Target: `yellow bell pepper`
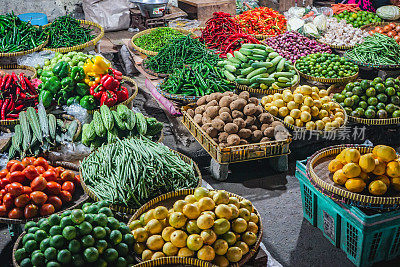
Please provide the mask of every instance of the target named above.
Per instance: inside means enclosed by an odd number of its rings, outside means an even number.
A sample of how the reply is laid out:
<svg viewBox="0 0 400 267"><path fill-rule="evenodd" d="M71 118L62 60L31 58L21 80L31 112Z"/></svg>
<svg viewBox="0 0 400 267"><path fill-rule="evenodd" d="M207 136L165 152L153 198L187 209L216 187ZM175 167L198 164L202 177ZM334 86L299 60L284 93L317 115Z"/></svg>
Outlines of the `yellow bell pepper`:
<svg viewBox="0 0 400 267"><path fill-rule="evenodd" d="M108 70L109 69L111 64L101 56L97 56L95 57L87 60L84 65L83 68L85 72L86 77L85 77L84 81L87 85L92 86L95 84L99 84L102 75L107 74Z"/></svg>

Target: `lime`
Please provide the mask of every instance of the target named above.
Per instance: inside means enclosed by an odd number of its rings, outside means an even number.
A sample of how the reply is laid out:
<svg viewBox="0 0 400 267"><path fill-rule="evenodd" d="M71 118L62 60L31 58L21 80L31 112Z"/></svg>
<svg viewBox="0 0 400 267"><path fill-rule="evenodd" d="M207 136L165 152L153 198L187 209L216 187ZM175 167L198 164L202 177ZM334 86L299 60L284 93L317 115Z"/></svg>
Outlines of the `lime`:
<svg viewBox="0 0 400 267"><path fill-rule="evenodd" d="M64 217L66 217L70 215L72 211L71 210L67 210L65 211L61 214L62 219Z"/></svg>
<svg viewBox="0 0 400 267"><path fill-rule="evenodd" d="M115 245L119 244L122 240L122 235L120 231L118 230L115 230L111 231L109 238L112 244Z"/></svg>
<svg viewBox="0 0 400 267"><path fill-rule="evenodd" d="M370 87L370 89L369 87L366 91L366 96L371 97L375 96L376 95L376 91L375 88Z"/></svg>
<svg viewBox="0 0 400 267"><path fill-rule="evenodd" d="M68 248L71 253L74 254L79 252L81 248L81 242L76 239L74 239L70 241L68 245Z"/></svg>
<svg viewBox="0 0 400 267"><path fill-rule="evenodd" d="M53 247L49 247L44 251L44 255L46 259L50 261L51 260L56 260L57 258L57 249L56 249Z"/></svg>
<svg viewBox="0 0 400 267"><path fill-rule="evenodd" d="M25 234L22 239L22 244L25 245L25 243L29 240L35 240L35 235L30 233L26 234Z"/></svg>
<svg viewBox="0 0 400 267"><path fill-rule="evenodd" d="M38 230L41 228L35 226L34 227L30 227L28 230L28 233L32 233L33 234Z"/></svg>
<svg viewBox="0 0 400 267"><path fill-rule="evenodd" d="M387 78L385 82L385 86L388 87L394 87L395 83L393 78Z"/></svg>
<svg viewBox="0 0 400 267"><path fill-rule="evenodd" d="M95 241L95 240L92 235L87 235L83 237L82 238L82 242L85 248L86 247L90 247L94 245Z"/></svg>
<svg viewBox="0 0 400 267"><path fill-rule="evenodd" d="M389 96L394 96L396 93L396 89L395 91L394 87L387 87L385 91L385 93Z"/></svg>
<svg viewBox="0 0 400 267"><path fill-rule="evenodd" d="M46 265L46 267L61 267L61 266L58 262L54 261L49 261Z"/></svg>
<svg viewBox="0 0 400 267"><path fill-rule="evenodd" d="M396 109L396 108L393 104L390 104L386 105L385 111L386 109L387 113L392 114Z"/></svg>
<svg viewBox="0 0 400 267"><path fill-rule="evenodd" d="M45 220L47 221L43 221L40 225L41 226L39 226L41 230L43 230L47 233L48 233L52 225L50 225L49 220Z"/></svg>
<svg viewBox="0 0 400 267"><path fill-rule="evenodd" d="M106 226L106 227L103 228L106 230L107 235L110 235L111 231L111 229L110 228Z"/></svg>
<svg viewBox="0 0 400 267"><path fill-rule="evenodd" d="M24 246L25 250L29 255L31 253L38 248L38 244L37 243L35 240L29 240L27 241L26 242Z"/></svg>
<svg viewBox="0 0 400 267"><path fill-rule="evenodd" d="M77 226L80 235L85 235L89 234L92 230L92 226L89 222L85 221L83 222Z"/></svg>
<svg viewBox="0 0 400 267"><path fill-rule="evenodd" d="M99 214L98 214L94 216L94 220L95 224L97 224L99 226L105 227L107 225L108 219L107 221L107 216L105 214L101 213Z"/></svg>
<svg viewBox="0 0 400 267"><path fill-rule="evenodd" d="M94 262L98 259L99 255L99 253L97 249L93 247L89 247L87 248L86 248L84 252L84 256L86 260L86 261L90 262Z"/></svg>
<svg viewBox="0 0 400 267"><path fill-rule="evenodd" d="M120 227L117 229L123 234L127 234L131 232L128 226L124 223L120 223Z"/></svg>
<svg viewBox="0 0 400 267"><path fill-rule="evenodd" d="M62 234L62 235L65 239L70 240L74 239L77 235L76 230L74 226L67 226L63 229Z"/></svg>
<svg viewBox="0 0 400 267"><path fill-rule="evenodd" d="M128 254L129 250L129 248L127 244L120 242L122 243L120 243L116 246L116 250L117 250L119 256L126 256Z"/></svg>
<svg viewBox="0 0 400 267"><path fill-rule="evenodd" d="M88 208L93 204L91 203L86 203L82 205L82 209L84 213L87 213L88 212Z"/></svg>
<svg viewBox="0 0 400 267"><path fill-rule="evenodd" d="M363 89L361 87L357 86L353 88L352 93L355 95L359 95L359 96L363 94Z"/></svg>
<svg viewBox="0 0 400 267"><path fill-rule="evenodd" d="M39 229L41 230L37 230L34 235L35 235L35 239L40 245L40 242L46 238L47 238L47 233L43 230Z"/></svg>
<svg viewBox="0 0 400 267"><path fill-rule="evenodd" d="M71 213L71 219L75 224L79 224L83 222L85 219L84 212L80 209L74 209Z"/></svg>
<svg viewBox="0 0 400 267"><path fill-rule="evenodd" d="M97 203L97 205L99 208L105 207L109 207L110 205L111 204L107 201L104 200L100 201Z"/></svg>
<svg viewBox="0 0 400 267"><path fill-rule="evenodd" d="M30 258L26 258L22 260L20 264L21 267L32 267L32 264Z"/></svg>
<svg viewBox="0 0 400 267"><path fill-rule="evenodd" d="M28 257L28 255L25 250L24 248L19 248L21 249L17 249L15 252L15 259L19 264L24 258Z"/></svg>
<svg viewBox="0 0 400 267"><path fill-rule="evenodd" d="M378 103L376 106L377 109L380 110L382 109L383 111L386 107L384 103Z"/></svg>
<svg viewBox="0 0 400 267"><path fill-rule="evenodd" d="M41 250L37 250L39 249L35 250L31 253L31 256L36 254L37 253L42 253Z"/></svg>
<svg viewBox="0 0 400 267"><path fill-rule="evenodd" d="M375 97L370 97L367 102L368 102L369 105L376 106L378 103L378 99Z"/></svg>
<svg viewBox="0 0 400 267"><path fill-rule="evenodd" d="M50 248L50 243L51 237L49 237L45 239L40 242L40 249L43 253L49 246Z"/></svg>
<svg viewBox="0 0 400 267"><path fill-rule="evenodd" d="M367 80L362 80L360 83L360 87L365 90L369 88L370 86L370 82Z"/></svg>
<svg viewBox="0 0 400 267"><path fill-rule="evenodd" d="M134 238L132 234L125 234L123 240L124 242L130 246L134 244Z"/></svg>
<svg viewBox="0 0 400 267"><path fill-rule="evenodd" d="M346 92L345 95L346 98L349 98L353 96L354 94L351 92Z"/></svg>
<svg viewBox="0 0 400 267"><path fill-rule="evenodd" d="M353 117L357 117L357 118L361 117L361 113L359 111L355 110L351 112L351 116Z"/></svg>
<svg viewBox="0 0 400 267"><path fill-rule="evenodd" d="M94 266L99 267L107 267L108 265L108 264L104 259L100 258L94 263Z"/></svg>
<svg viewBox="0 0 400 267"><path fill-rule="evenodd" d="M400 117L400 110L397 110L393 112L392 116L393 118L397 118Z"/></svg>
<svg viewBox="0 0 400 267"><path fill-rule="evenodd" d="M367 102L363 101L360 101L359 103L359 107L363 108L365 110L366 109L368 105Z"/></svg>
<svg viewBox="0 0 400 267"><path fill-rule="evenodd" d="M74 266L83 266L85 265L85 261L83 255L81 254L76 254L72 255L72 260L74 264Z"/></svg>
<svg viewBox="0 0 400 267"><path fill-rule="evenodd" d="M104 251L103 257L106 261L110 263L111 262L112 262L118 258L118 252L113 248L109 248Z"/></svg>
<svg viewBox="0 0 400 267"><path fill-rule="evenodd" d="M117 260L116 265L118 267L126 267L128 264L125 258L121 257L120 256Z"/></svg>
<svg viewBox="0 0 400 267"><path fill-rule="evenodd" d="M58 249L64 248L63 247L65 243L65 238L61 235L56 235L52 237L51 236L50 245L52 246Z"/></svg>
<svg viewBox="0 0 400 267"><path fill-rule="evenodd" d="M51 227L49 232L51 236L59 235L62 234L62 230L61 226L57 225Z"/></svg>
<svg viewBox="0 0 400 267"><path fill-rule="evenodd" d="M344 101L344 105L348 107L352 107L354 104L354 100L351 98L346 98Z"/></svg>
<svg viewBox="0 0 400 267"><path fill-rule="evenodd" d="M94 205L89 206L87 210L87 213L92 214L97 214L99 210L99 207L98 206L93 204Z"/></svg>
<svg viewBox="0 0 400 267"><path fill-rule="evenodd" d="M360 115L360 117L363 117L365 112L364 109L363 109L359 107L354 110L357 111Z"/></svg>
<svg viewBox="0 0 400 267"><path fill-rule="evenodd" d="M108 244L106 240L97 240L95 244L96 249L98 250L99 254L102 254L108 246Z"/></svg>
<svg viewBox="0 0 400 267"><path fill-rule="evenodd" d="M32 221L30 221L26 223L24 227L25 232L26 231L30 228L32 227L36 227L37 226L36 222Z"/></svg>
<svg viewBox="0 0 400 267"><path fill-rule="evenodd" d="M365 95L362 95L360 98L361 101L365 101L365 103L368 99L369 98Z"/></svg>
<svg viewBox="0 0 400 267"><path fill-rule="evenodd" d="M360 99L358 95L354 95L351 97L353 100L355 105L357 105L359 103Z"/></svg>
<svg viewBox="0 0 400 267"><path fill-rule="evenodd" d="M70 216L65 216L67 217L63 217L60 222L60 224L61 228L65 228L66 226L70 226L74 225L74 224Z"/></svg>
<svg viewBox="0 0 400 267"><path fill-rule="evenodd" d="M378 110L377 114L378 118L384 119L388 117L386 110Z"/></svg>
<svg viewBox="0 0 400 267"><path fill-rule="evenodd" d="M103 207L99 209L99 213L103 213L108 217L112 217L113 215L113 214L110 208L108 207Z"/></svg>
<svg viewBox="0 0 400 267"><path fill-rule="evenodd" d="M352 110L350 107L344 107L344 109L347 114L351 114Z"/></svg>
<svg viewBox="0 0 400 267"><path fill-rule="evenodd" d="M103 227L99 226L98 226L93 229L93 236L97 239L103 239L106 235L106 231Z"/></svg>
<svg viewBox="0 0 400 267"><path fill-rule="evenodd" d="M37 222L37 226L39 226L42 222L47 220L47 218L42 218Z"/></svg>
<svg viewBox="0 0 400 267"><path fill-rule="evenodd" d="M65 249L61 250L60 250L57 255L57 259L59 262L63 264L67 264L67 263L71 262L72 258L72 256L69 250Z"/></svg>
<svg viewBox="0 0 400 267"><path fill-rule="evenodd" d="M43 253L39 252L40 253L33 254L31 257L31 261L34 266L43 266L45 263L45 257Z"/></svg>
<svg viewBox="0 0 400 267"><path fill-rule="evenodd" d="M378 93L384 93L385 91L385 86L381 83L379 83L375 85L375 88Z"/></svg>
<svg viewBox="0 0 400 267"><path fill-rule="evenodd" d="M391 96L390 100L392 104L397 105L399 105L400 103L400 97L399 97L396 95L392 96Z"/></svg>
<svg viewBox="0 0 400 267"><path fill-rule="evenodd" d="M379 102L386 103L388 99L387 95L382 93L381 93L377 95L377 98Z"/></svg>
<svg viewBox="0 0 400 267"><path fill-rule="evenodd" d="M118 220L113 217L109 217L107 218L108 222L107 225L110 229L115 230L119 228L120 226L120 224Z"/></svg>
<svg viewBox="0 0 400 267"><path fill-rule="evenodd" d="M85 214L85 221L91 223L92 224L94 220L94 216L91 214Z"/></svg>

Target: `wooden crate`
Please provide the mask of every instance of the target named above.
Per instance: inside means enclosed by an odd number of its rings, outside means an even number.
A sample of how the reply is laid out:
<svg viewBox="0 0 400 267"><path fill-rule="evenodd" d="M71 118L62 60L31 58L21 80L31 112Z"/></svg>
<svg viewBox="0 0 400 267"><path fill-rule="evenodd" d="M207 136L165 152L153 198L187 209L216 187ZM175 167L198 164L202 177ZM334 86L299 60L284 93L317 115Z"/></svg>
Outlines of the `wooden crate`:
<svg viewBox="0 0 400 267"><path fill-rule="evenodd" d="M313 0L266 0L260 0L259 3L260 6L266 6L272 8L281 12L287 11L290 7L294 7L297 1L297 6L302 7L310 6L313 5Z"/></svg>
<svg viewBox="0 0 400 267"><path fill-rule="evenodd" d="M178 0L178 7L187 13L189 19L196 19L200 21L202 26L211 17L214 12L225 12L235 16L236 12L236 4L235 0Z"/></svg>

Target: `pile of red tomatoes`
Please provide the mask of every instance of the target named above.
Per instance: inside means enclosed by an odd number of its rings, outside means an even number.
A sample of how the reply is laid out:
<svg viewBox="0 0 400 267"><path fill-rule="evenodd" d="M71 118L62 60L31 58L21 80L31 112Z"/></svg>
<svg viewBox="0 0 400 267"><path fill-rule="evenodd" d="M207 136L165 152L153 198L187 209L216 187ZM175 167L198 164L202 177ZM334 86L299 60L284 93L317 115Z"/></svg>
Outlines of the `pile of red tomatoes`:
<svg viewBox="0 0 400 267"><path fill-rule="evenodd" d="M373 35L375 32L380 33L393 38L397 41L396 42L400 44L400 24L397 24L392 22L387 25L383 26L376 26L374 29L369 31L369 34Z"/></svg>

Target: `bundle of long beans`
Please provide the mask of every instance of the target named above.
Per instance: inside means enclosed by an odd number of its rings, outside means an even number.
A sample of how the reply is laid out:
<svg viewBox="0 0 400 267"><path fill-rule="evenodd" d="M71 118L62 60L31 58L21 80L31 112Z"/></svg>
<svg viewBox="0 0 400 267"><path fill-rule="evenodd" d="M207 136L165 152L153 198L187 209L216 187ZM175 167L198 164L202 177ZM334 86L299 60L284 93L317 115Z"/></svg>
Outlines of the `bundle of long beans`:
<svg viewBox="0 0 400 267"><path fill-rule="evenodd" d="M161 27L163 28L157 28L153 30L149 33L141 36L134 41L135 45L143 49L156 52L160 51L169 41L180 37L184 36L184 34L175 29L166 27Z"/></svg>
<svg viewBox="0 0 400 267"><path fill-rule="evenodd" d="M189 65L197 62L202 63L207 62L212 65L216 65L219 60L218 56L216 55L197 39L193 39L190 35L183 37L172 40L168 45L164 46L156 56L148 57L145 62L145 66L151 70L157 73L164 73L168 74L173 72L175 68L181 68L185 65Z"/></svg>
<svg viewBox="0 0 400 267"><path fill-rule="evenodd" d="M346 54L350 59L364 63L384 65L393 65L400 64L400 45L392 38L379 33L375 33L374 35L365 37L363 43L358 45L353 49L347 52Z"/></svg>
<svg viewBox="0 0 400 267"><path fill-rule="evenodd" d="M143 137L142 139L135 139L135 138L120 140L118 139L115 143L104 145L84 159L81 164L82 178L90 190L102 200L109 200L113 204L124 205L130 208L138 208L145 203L155 197L168 192L185 188L194 188L198 183L198 179L195 174L193 166L183 161L180 157L165 146Z"/></svg>
<svg viewBox="0 0 400 267"><path fill-rule="evenodd" d="M70 47L77 45L83 44L93 39L95 35L91 35L92 29L81 26L80 22L76 19L68 15L60 17L53 21L49 28L49 42L47 47L51 48Z"/></svg>
<svg viewBox="0 0 400 267"><path fill-rule="evenodd" d="M17 52L29 50L34 48L42 44L47 39L47 34L39 27L35 27L28 22L23 21L13 14L7 14L5 15L0 15L0 52L5 53Z"/></svg>

